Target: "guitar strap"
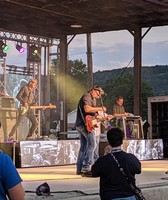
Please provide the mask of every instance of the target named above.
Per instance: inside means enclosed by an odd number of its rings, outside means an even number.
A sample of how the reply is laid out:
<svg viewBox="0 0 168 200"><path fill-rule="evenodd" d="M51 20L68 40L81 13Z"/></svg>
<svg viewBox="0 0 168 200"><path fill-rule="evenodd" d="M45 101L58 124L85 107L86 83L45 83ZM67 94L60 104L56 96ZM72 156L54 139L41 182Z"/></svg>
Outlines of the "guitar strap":
<svg viewBox="0 0 168 200"><path fill-rule="evenodd" d="M105 118L105 114L104 107L103 103L102 96L100 96L100 100L102 108L103 114L104 119Z"/></svg>
<svg viewBox="0 0 168 200"><path fill-rule="evenodd" d="M81 114L84 124L86 125L86 122L81 108L79 104L80 115Z"/></svg>

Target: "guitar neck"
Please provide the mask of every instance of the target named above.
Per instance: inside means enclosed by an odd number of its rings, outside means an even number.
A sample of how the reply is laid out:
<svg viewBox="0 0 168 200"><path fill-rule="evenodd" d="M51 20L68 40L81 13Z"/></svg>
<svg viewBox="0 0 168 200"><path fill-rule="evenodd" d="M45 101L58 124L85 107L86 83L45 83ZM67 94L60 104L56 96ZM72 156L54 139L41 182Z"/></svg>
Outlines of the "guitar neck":
<svg viewBox="0 0 168 200"><path fill-rule="evenodd" d="M50 106L30 106L30 109L43 109L50 108Z"/></svg>

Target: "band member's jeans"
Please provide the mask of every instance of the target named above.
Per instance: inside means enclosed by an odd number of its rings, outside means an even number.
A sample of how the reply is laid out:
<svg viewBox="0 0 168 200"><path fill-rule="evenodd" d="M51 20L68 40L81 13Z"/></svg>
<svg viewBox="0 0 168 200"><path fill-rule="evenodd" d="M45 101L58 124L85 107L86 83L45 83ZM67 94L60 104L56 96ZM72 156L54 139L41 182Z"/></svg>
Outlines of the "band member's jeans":
<svg viewBox="0 0 168 200"><path fill-rule="evenodd" d="M81 127L76 127L77 131L78 130L80 137L80 147L78 155L77 164L77 171L79 172L83 169L89 170L90 169L90 165L93 164L94 160L94 152L96 145L96 138L94 133L90 132L88 132L84 126L79 126Z"/></svg>
<svg viewBox="0 0 168 200"><path fill-rule="evenodd" d="M18 118L17 119L16 123L12 128L10 134L9 132L9 137L12 137L16 131L17 128L25 117L26 117L30 120L31 124L31 126L29 132L27 136L28 137L32 136L32 135L36 129L38 125L36 118L33 111L31 110L26 113L22 115L19 114Z"/></svg>
<svg viewBox="0 0 168 200"><path fill-rule="evenodd" d="M100 135L96 136L95 137L96 140L95 141L96 145L94 150L94 154L93 159L94 157L94 163L99 157L99 145L100 139Z"/></svg>

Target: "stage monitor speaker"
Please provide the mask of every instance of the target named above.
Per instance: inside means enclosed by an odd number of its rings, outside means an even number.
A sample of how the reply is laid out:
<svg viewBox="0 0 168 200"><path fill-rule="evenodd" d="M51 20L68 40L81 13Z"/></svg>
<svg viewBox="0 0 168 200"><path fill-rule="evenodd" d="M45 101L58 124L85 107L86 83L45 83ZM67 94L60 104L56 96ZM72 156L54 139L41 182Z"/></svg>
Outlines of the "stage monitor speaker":
<svg viewBox="0 0 168 200"><path fill-rule="evenodd" d="M13 157L13 143L0 143L0 149L3 153L8 154L12 159Z"/></svg>
<svg viewBox="0 0 168 200"><path fill-rule="evenodd" d="M17 111L15 108L14 110L6 109L2 108L4 109L0 109L0 119L1 123L0 136L0 142L6 142L8 137L8 135L10 131L16 122L17 115Z"/></svg>
<svg viewBox="0 0 168 200"><path fill-rule="evenodd" d="M1 97L1 108L15 108L16 106L15 105L15 101L13 97Z"/></svg>

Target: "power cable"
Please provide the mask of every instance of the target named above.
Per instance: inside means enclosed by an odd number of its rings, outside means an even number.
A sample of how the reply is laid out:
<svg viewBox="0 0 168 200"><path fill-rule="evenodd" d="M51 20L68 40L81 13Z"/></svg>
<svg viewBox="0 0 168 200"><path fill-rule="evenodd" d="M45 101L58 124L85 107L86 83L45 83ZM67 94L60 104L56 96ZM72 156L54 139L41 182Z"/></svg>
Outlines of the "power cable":
<svg viewBox="0 0 168 200"><path fill-rule="evenodd" d="M126 70L127 69L134 58L133 56L132 58L124 69L121 73L117 80L115 82L113 86L111 87L114 88L120 79L123 75Z"/></svg>
<svg viewBox="0 0 168 200"><path fill-rule="evenodd" d="M98 195L100 194L98 193L93 193L89 194L79 190L72 190L68 191L53 191L49 193L53 194L52 193L58 194L56 193L64 193L62 194L67 193L78 193L84 196ZM27 191L24 192L26 193L37 193L35 191L31 191L27 190Z"/></svg>

